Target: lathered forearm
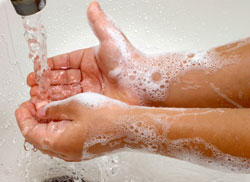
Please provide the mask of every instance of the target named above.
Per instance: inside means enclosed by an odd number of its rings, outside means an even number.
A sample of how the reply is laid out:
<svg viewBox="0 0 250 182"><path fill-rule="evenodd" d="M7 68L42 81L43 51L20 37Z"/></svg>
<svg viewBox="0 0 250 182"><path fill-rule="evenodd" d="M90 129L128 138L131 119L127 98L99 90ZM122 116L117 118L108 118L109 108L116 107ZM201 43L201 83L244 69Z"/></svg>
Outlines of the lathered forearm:
<svg viewBox="0 0 250 182"><path fill-rule="evenodd" d="M65 156L64 159L71 160L84 160L103 155L121 149L128 148L145 151L186 160L204 165L224 166L241 168L242 169L250 169L250 109L199 109L159 108L135 106L131 106L113 99L94 93L83 93L61 101L53 102L46 106L46 116L54 120L63 120L60 122L50 122L49 125L27 120L19 123L22 130L27 140L36 146ZM30 129L25 125L28 121L37 127ZM17 117L20 118L25 110L25 109L17 111ZM37 134L38 130L43 130L42 134Z"/></svg>
<svg viewBox="0 0 250 182"><path fill-rule="evenodd" d="M219 167L217 166L226 166L230 169L240 168L243 171L247 170L250 163L250 110L248 109L169 109L155 108L131 107L130 109L126 109L125 113L119 117L118 121L123 128L126 137L123 141L126 147L127 146L134 149L139 149L159 154L189 161L207 166Z"/></svg>
<svg viewBox="0 0 250 182"><path fill-rule="evenodd" d="M206 51L205 50L194 52L176 54L165 57L163 56L159 57L160 62L166 62L170 61L175 62L170 66L169 83L166 90L167 94L165 101L156 102L155 105L171 107L212 107L216 108L229 107L238 107L236 108L250 107L250 70L249 72L250 64L250 38L235 43L223 46Z"/></svg>
<svg viewBox="0 0 250 182"><path fill-rule="evenodd" d="M122 86L136 94L139 99L141 105L153 106L170 107L206 108L210 107L215 108L221 108L226 107L230 108L235 107L239 108L250 107L250 70L250 38L241 41L212 49L174 53L168 53L160 55L146 55L136 53L128 56L125 60L118 62L118 66L110 72L110 76L119 81Z"/></svg>
<svg viewBox="0 0 250 182"><path fill-rule="evenodd" d="M155 63L152 67L155 71L152 76L155 85L159 85L157 89L153 90L152 97L148 96L147 99L148 105L162 106L167 107L211 107L215 108L230 107L236 107L240 108L245 107L250 107L250 70L250 38L244 40L209 50L192 51L179 53L171 53L163 55L150 57L148 63Z"/></svg>

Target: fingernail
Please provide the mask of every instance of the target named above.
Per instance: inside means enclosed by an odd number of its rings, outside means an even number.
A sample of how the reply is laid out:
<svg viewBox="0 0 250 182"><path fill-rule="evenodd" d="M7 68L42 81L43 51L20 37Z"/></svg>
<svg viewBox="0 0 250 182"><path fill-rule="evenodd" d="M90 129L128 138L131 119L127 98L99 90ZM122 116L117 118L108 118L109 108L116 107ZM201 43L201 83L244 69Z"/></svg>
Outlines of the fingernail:
<svg viewBox="0 0 250 182"><path fill-rule="evenodd" d="M92 11L98 10L102 9L101 8L98 2L95 1L91 3L90 7Z"/></svg>

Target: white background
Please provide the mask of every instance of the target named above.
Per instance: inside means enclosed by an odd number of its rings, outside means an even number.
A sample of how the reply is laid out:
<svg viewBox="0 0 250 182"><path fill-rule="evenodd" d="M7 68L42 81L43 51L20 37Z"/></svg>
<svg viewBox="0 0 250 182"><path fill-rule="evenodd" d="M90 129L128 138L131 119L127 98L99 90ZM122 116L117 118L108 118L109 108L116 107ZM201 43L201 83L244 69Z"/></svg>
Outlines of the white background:
<svg viewBox="0 0 250 182"><path fill-rule="evenodd" d="M250 36L250 0L139 0L101 0L100 2L104 10L109 13L136 47L148 53L153 53L210 47L215 46ZM23 30L21 18L15 14L14 10L9 0L0 0L0 181L6 182L23 181L41 181L47 177L70 173L76 168L89 179L98 181L100 177L98 166L105 165L109 158L103 158L92 161L77 164L77 167L72 164L67 164L61 161L53 160L38 153L24 152L23 147L23 138L19 132L13 113L20 103L28 99L29 90L25 83L27 74L32 71L32 62L27 59L28 49L23 37ZM250 181L250 175L224 173L208 169L181 161L153 155L141 154L132 152L119 154L120 159L121 171L118 176L110 177L108 181L149 181L161 182L159 181L184 182L194 181L219 182ZM48 37L48 54L51 56L81 48L89 47L99 43L89 28L86 16L86 10L90 0L48 0L47 6L43 12L43 21L47 29Z"/></svg>

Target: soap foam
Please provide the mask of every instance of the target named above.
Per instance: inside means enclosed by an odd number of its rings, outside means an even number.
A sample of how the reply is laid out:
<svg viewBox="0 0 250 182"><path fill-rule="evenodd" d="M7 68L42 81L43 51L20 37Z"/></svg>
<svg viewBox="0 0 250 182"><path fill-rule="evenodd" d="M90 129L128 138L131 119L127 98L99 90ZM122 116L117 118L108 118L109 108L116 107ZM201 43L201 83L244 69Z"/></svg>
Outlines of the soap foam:
<svg viewBox="0 0 250 182"><path fill-rule="evenodd" d="M88 107L94 109L102 108L111 104L115 104L120 106L123 107L129 107L128 105L117 100L115 100L100 94L90 92L86 92L68 98L60 101L55 101L48 104L45 108L45 110L51 107L55 107L55 106L67 104L73 101L79 103L85 107ZM84 143L82 154L82 160L87 160L92 158L97 157L96 155L88 152L89 148L97 144L103 145L104 146L108 144L109 144L118 137L119 139L119 135L114 136L113 134L105 134L105 128L103 128L104 132L100 135L96 136L96 133L89 133L89 136ZM95 131L95 128L91 128L93 129L89 129L89 131ZM112 143L113 145L117 145L120 143L116 142L117 143Z"/></svg>
<svg viewBox="0 0 250 182"><path fill-rule="evenodd" d="M126 41L124 37L119 30L117 30L112 27L113 28L108 28L107 30L109 34L113 40L115 43L116 41L116 45L119 46L120 49L119 50L121 51L121 55L124 59L126 57L128 60L131 56L129 50L128 52L128 47Z"/></svg>
<svg viewBox="0 0 250 182"><path fill-rule="evenodd" d="M107 32L115 45L119 50L120 57L117 58L118 66L109 72L109 76L120 83L120 85L134 92L137 96L141 105L145 105L145 99L148 101L158 102L165 101L168 95L168 91L170 84L177 80L182 75L191 70L203 70L207 72L214 72L226 65L234 63L237 58L236 57L232 57L226 61L222 60L224 59L220 54L213 49L209 51L204 49L193 51L185 51L178 53L169 53L154 55L148 55L144 54L132 47L121 32L117 25L114 22L111 16L107 15L106 19L110 23L110 27L107 28ZM250 41L250 39L236 45L236 47L243 46ZM185 88L183 90L200 88L197 86ZM160 75L157 80L153 79L154 75ZM138 56L142 58L138 62ZM98 55L99 48L96 49ZM90 23L92 28L91 21Z"/></svg>
<svg viewBox="0 0 250 182"><path fill-rule="evenodd" d="M86 107L90 107L94 109L96 109L102 107L106 104L112 104L110 103L118 104L122 106L124 106L128 105L117 100L112 99L100 94L89 92L84 92L86 93L81 93L68 98L63 100L57 101L52 102L48 104L45 108L45 110L46 110L51 107L54 107L58 105L62 105L67 104L72 101L78 102L79 103Z"/></svg>
<svg viewBox="0 0 250 182"><path fill-rule="evenodd" d="M131 122L135 122L135 124L133 123L134 128L127 126L128 138L126 142L130 143L134 143L140 145L143 151L160 153L164 150L163 154L167 154L172 157L190 162L197 164L214 169L230 172L250 173L250 160L245 158L232 156L224 153L211 144L207 142L200 138L193 138L174 140L169 140L167 136L168 130L171 126L171 122L175 119L167 116L155 116L151 115L150 117L158 124L158 127L150 129L144 122L136 121L129 121ZM156 131L160 126L165 133L160 135L164 137L157 136ZM207 157L199 149L200 145L207 152L211 153L211 155ZM141 123L139 128L138 123ZM204 112L200 113L204 115ZM137 119L140 120L140 118Z"/></svg>
<svg viewBox="0 0 250 182"><path fill-rule="evenodd" d="M191 138L189 139L182 139L170 141L167 141L168 151L169 151L169 155L178 159L184 160L187 161L204 166L214 169L226 172L232 172L249 173L250 171L250 160L245 158L239 157L235 157L228 154L226 154L222 152L214 146L208 143L202 139L200 138ZM206 152L210 153L210 157L208 157L204 156L204 154L200 152L197 146L202 146ZM189 144L191 143L195 145L194 147L193 147Z"/></svg>
<svg viewBox="0 0 250 182"><path fill-rule="evenodd" d="M141 115L136 118L132 118L129 116L124 116L119 120L120 124L123 128L127 134L127 139L126 137L125 142L132 144L137 144L145 152L159 153L163 152L166 156L166 152L170 156L175 158L187 161L218 170L230 172L237 172L250 173L250 160L245 158L232 156L224 153L211 144L207 142L201 138L193 138L174 140L170 140L168 137L168 131L175 119L182 117L186 115L199 115L206 114L210 112L205 109L197 109L196 108L197 112L191 113L184 113L184 109L172 109L164 108L164 110L175 112L179 112L179 114L175 114L175 116L170 116L166 114L150 114L146 113ZM145 118L149 118L154 124L148 125ZM215 109L214 112L223 113L223 110L219 109ZM203 155L207 152L210 153L210 156ZM128 106L135 109L139 107L135 106ZM199 151L201 146L205 152ZM157 134L161 131L161 135Z"/></svg>
<svg viewBox="0 0 250 182"><path fill-rule="evenodd" d="M193 109L194 112L190 113L184 112L188 109L178 108L160 108L164 110L175 113L174 115L162 114L152 114L147 112L135 117L131 117L131 115L122 115L118 117L116 123L122 128L122 132L115 134L109 134L105 128L97 134L95 130L91 129L89 130L94 132L90 133L84 144L82 154L82 160L85 160L97 157L96 155L89 152L90 148L95 145L99 145L113 147L122 143L120 139L124 137L123 142L129 144L125 147L130 147L129 145L135 145L142 149L142 151L146 152L167 154L168 155L175 158L184 160L212 168L225 171L244 172L250 172L250 160L243 158L231 156L222 152L214 146L199 138L193 138L174 140L170 140L168 137L168 132L171 127L173 122L180 117L193 115L193 116L206 114L210 112L216 112L223 113L223 110L219 109L214 109L213 111L205 109ZM141 106L131 106L99 94L87 92L89 93L83 93L61 101L57 101L50 103L48 107L55 106L61 104L65 104L73 100L86 106L94 109L99 108L111 103L116 104L125 108L133 110L140 109L159 109L154 107L150 108ZM208 158L201 151L200 146L203 150L211 154Z"/></svg>
<svg viewBox="0 0 250 182"><path fill-rule="evenodd" d="M113 40L120 49L121 53L121 58L117 60L118 65L115 69L111 70L109 74L112 78L117 80L121 85L136 93L142 105L144 104L144 97L151 101L165 101L168 95L168 90L172 82L176 80L180 76L191 70L203 70L207 72L215 72L219 69L226 65L234 63L237 57L232 57L226 61L222 60L224 59L219 53L215 51L199 50L191 52L169 53L158 55L146 55L138 51L136 54L140 54L141 58L148 61L138 61L138 59L133 57L129 49L129 45L127 44L125 39L122 34L118 31L113 29L109 29L108 31ZM157 80L153 79L154 75L159 75ZM200 87L198 86L187 89L196 89Z"/></svg>

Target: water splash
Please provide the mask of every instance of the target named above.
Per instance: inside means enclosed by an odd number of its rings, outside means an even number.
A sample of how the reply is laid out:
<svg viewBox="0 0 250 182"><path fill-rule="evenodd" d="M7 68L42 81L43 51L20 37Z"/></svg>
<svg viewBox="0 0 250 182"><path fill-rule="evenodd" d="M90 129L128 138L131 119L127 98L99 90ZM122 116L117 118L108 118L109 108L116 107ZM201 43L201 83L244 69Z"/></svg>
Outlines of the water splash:
<svg viewBox="0 0 250 182"><path fill-rule="evenodd" d="M36 15L22 17L25 31L24 36L28 44L29 50L30 50L29 57L33 62L34 64L34 68L36 76L36 82L38 83L40 90L39 88L39 93L38 95L40 99L48 99L49 95L48 91L50 86L50 78L49 80L50 73L50 69L47 63L47 57L46 32L44 25L42 24L41 17L41 13L34 14Z"/></svg>
<svg viewBox="0 0 250 182"><path fill-rule="evenodd" d="M39 153L33 153L37 150L30 144L25 141L24 146L25 152L24 161L22 161L22 165L24 165L24 175L26 180L30 181L34 175L35 176L45 182L64 181L83 182L86 175L85 169L89 174L91 171L90 169L86 170L84 163L74 163L70 164L60 161L59 163L57 159L50 159L44 155L40 157ZM50 86L50 75L51 71L49 66L47 62L47 58L46 31L44 26L41 20L41 13L36 14L31 16L22 17L23 21L23 25L25 30L24 36L28 44L29 50L29 58L34 62L34 68L36 76L36 81L40 87L38 96L40 100L49 99L50 95L48 91ZM111 157L107 156L96 160L96 166L99 169L95 169L95 174L98 170L101 174L100 181L105 182L117 175L119 170L119 160L118 156ZM46 168L47 174L42 173L36 170L40 168ZM34 163L34 157L37 161L37 155L39 158L40 164ZM47 166L41 162L43 160L50 165ZM64 173L65 168L69 173ZM1 140L0 143L1 146Z"/></svg>
<svg viewBox="0 0 250 182"><path fill-rule="evenodd" d="M114 155L110 156L104 156L96 160L98 168L99 168L101 175L100 182L107 182L111 180L113 178L117 176L118 176L120 168L120 160L118 156L117 155Z"/></svg>

